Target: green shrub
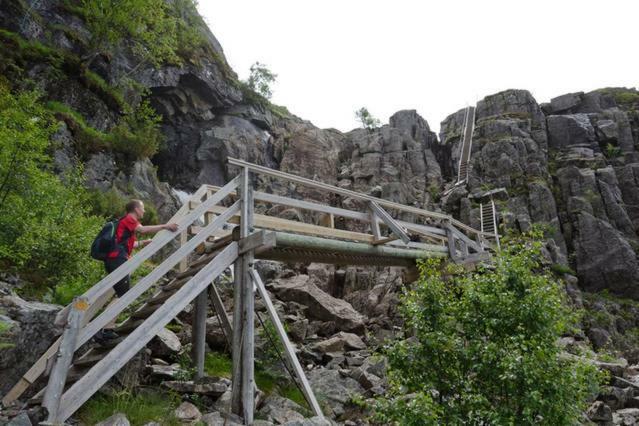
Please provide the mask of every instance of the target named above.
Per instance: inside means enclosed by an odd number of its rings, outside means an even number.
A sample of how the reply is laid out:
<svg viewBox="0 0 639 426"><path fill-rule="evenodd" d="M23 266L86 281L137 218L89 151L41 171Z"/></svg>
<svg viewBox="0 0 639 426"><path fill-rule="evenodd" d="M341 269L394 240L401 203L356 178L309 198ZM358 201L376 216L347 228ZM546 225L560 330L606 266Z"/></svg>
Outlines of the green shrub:
<svg viewBox="0 0 639 426"><path fill-rule="evenodd" d="M384 424L395 423L411 425L436 424L466 424L569 425L576 424L590 396L595 395L602 377L590 363L561 358L557 342L560 336L576 324L577 319L566 304L562 285L542 268L540 233L536 233L533 240L512 240L504 245L492 268L470 273L446 269L447 279L442 278L441 266L436 260L420 264L421 278L402 298L401 310L408 336L389 345L385 350L389 363L390 388L388 394L377 402L377 420Z"/></svg>
<svg viewBox="0 0 639 426"><path fill-rule="evenodd" d="M160 129L161 118L150 105L148 101L144 101L130 113L125 115L120 121L112 130L112 145L115 150L126 154L134 158L151 157L156 153L160 145L163 140L163 136Z"/></svg>
<svg viewBox="0 0 639 426"><path fill-rule="evenodd" d="M41 104L36 93L29 92L13 94L6 84L0 84L0 197L0 262L8 269L18 273L32 283L32 287L25 290L40 295L57 287L67 286L77 288L86 288L94 283L101 274L100 265L88 256L89 247L102 222L100 218L90 215L86 206L87 195L82 185L81 170L69 170L61 178L50 171L51 158L47 153L50 137L56 126L50 114Z"/></svg>
<svg viewBox="0 0 639 426"><path fill-rule="evenodd" d="M614 158L619 157L622 153L621 148L613 145L609 142L606 146L605 150L605 154L607 158Z"/></svg>

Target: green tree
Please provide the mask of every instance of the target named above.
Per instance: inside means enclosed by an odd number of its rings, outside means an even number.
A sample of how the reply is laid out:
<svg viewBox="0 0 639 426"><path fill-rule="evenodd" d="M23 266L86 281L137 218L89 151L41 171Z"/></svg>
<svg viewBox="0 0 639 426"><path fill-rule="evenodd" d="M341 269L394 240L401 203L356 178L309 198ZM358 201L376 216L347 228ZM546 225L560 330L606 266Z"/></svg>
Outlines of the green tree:
<svg viewBox="0 0 639 426"><path fill-rule="evenodd" d="M434 260L420 265L421 278L402 298L401 310L408 336L387 346L390 383L389 395L377 402L377 419L385 424L394 423L414 425L433 424L520 425L574 425L585 406L588 397L597 390L601 377L594 366L582 361L569 360L561 356L556 340L577 321L564 300L565 296L563 288L542 265L540 235L535 234L533 240L519 239L511 241L495 259L494 266L471 273L452 272Z"/></svg>
<svg viewBox="0 0 639 426"><path fill-rule="evenodd" d="M250 68L250 74L246 83L250 89L258 93L268 100L272 97L271 83L272 85L277 80L277 74L275 74L264 65L259 62L255 62Z"/></svg>
<svg viewBox="0 0 639 426"><path fill-rule="evenodd" d="M81 169L68 169L61 178L52 172L51 158L47 151L50 147L50 137L56 128L56 124L51 115L41 104L36 93L30 92L13 94L7 84L0 82L0 264L3 268L17 272L33 284L32 290L40 296L52 289L55 301L64 302L72 295L69 290L62 299L56 289L83 289L93 284L101 273L100 264L89 259L88 248L102 221L87 212L86 191L82 188Z"/></svg>
<svg viewBox="0 0 639 426"><path fill-rule="evenodd" d="M370 130L379 127L381 124L380 120L372 116L368 109L363 107L355 112L356 119L361 123L363 127Z"/></svg>
<svg viewBox="0 0 639 426"><path fill-rule="evenodd" d="M88 31L91 35L88 54L82 58L88 66L98 55L112 53L126 42L141 59L141 63L148 62L158 65L164 62L180 63L177 55L178 43L176 18L169 13L167 2L163 0L80 0L80 11L86 22Z"/></svg>

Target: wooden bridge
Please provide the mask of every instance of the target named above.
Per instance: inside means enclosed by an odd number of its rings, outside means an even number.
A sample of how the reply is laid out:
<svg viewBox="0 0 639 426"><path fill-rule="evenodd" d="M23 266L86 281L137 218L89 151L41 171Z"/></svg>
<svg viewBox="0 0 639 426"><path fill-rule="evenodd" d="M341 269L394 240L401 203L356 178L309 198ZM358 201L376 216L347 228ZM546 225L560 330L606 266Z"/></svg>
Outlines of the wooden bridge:
<svg viewBox="0 0 639 426"><path fill-rule="evenodd" d="M243 417L245 424L252 424L256 386L254 380L254 291L264 301L271 319L286 349L285 353L307 400L315 415L322 416L321 410L261 279L253 267L254 258L293 262L315 262L345 265L365 265L414 267L416 260L434 257L450 258L454 262L475 263L486 259L497 235L476 230L447 215L400 204L234 159L229 159L229 165L239 169L239 174L223 187L201 186L169 221L179 224L178 232L163 231L119 268L104 278L59 313L57 323L65 326L64 333L25 374L1 401L7 406L32 386L41 388L30 401L48 408L48 424L62 424L189 304L193 302L192 355L197 377L203 377L207 310L209 302L219 315L226 335L232 337L233 372L232 411ZM272 179L355 200L360 207L358 211L257 191L252 183L259 174L262 179ZM106 306L114 293L112 286L160 251L172 248L169 255L120 298ZM99 331L131 305L140 306L114 330L121 336L107 345L95 346L80 354L75 353ZM231 324L214 283L217 278L232 265L234 273L234 316ZM312 218L311 223L289 220L254 212L263 205L289 207L305 212ZM336 228L336 218L342 218L354 225L350 229L366 229L362 232ZM169 245L177 237L180 244ZM413 220L400 220L399 216Z"/></svg>

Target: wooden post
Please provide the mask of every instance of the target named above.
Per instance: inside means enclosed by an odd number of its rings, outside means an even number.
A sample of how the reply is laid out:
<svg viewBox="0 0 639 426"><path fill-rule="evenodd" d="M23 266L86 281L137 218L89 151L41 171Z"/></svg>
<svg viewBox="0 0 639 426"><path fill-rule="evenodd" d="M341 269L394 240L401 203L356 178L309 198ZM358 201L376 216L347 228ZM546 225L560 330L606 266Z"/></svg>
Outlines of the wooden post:
<svg viewBox="0 0 639 426"><path fill-rule="evenodd" d="M242 284L243 288L242 293L243 314L242 319L242 380L241 384L242 394L242 401L244 422L249 425L253 424L254 410L254 391L255 387L254 376L254 300L253 283L250 276L250 270L253 264L253 251L251 250L242 255L241 262ZM243 194L242 215L240 226L240 238L247 238L253 231L253 190L248 168L244 168L242 176L242 190Z"/></svg>
<svg viewBox="0 0 639 426"><path fill-rule="evenodd" d="M209 297L212 305L217 313L218 316L228 344L232 348L232 341L233 329L221 298L214 283L212 283L209 290Z"/></svg>
<svg viewBox="0 0 639 426"><path fill-rule="evenodd" d="M70 310L65 331L51 372L49 378L42 404L43 407L47 408L49 416L47 422L51 424L63 424L64 420L59 418L59 408L62 395L66 382L68 371L74 355L76 342L83 318L89 306L88 299L84 297L80 297L75 299Z"/></svg>
<svg viewBox="0 0 639 426"><path fill-rule="evenodd" d="M253 284L249 274L254 258L253 250L248 250L239 257L234 269L235 273L233 344L233 381L231 405L232 413L243 416L245 424L252 424L254 412L254 302ZM238 192L241 202L240 235L241 239L247 238L253 231L253 192L248 168L243 168Z"/></svg>
<svg viewBox="0 0 639 426"><path fill-rule="evenodd" d="M277 333L285 348L285 353L295 372L302 387L303 392L307 401L311 407L315 415L323 418L323 414L315 396L305 375L301 365L298 360L293 346L288 338L285 330L281 322L259 275L253 268L250 272L253 281L261 297L265 303L271 320L275 326Z"/></svg>
<svg viewBox="0 0 639 426"><path fill-rule="evenodd" d="M457 252L455 242L455 236L451 228L450 223L446 222L445 223L445 228L447 236L448 242L449 255L451 259L451 260L455 261L457 258Z"/></svg>
<svg viewBox="0 0 639 426"><path fill-rule="evenodd" d="M206 324L208 304L208 299L207 288L199 294L195 300L192 318L192 361L196 371L194 376L199 379L204 376L205 347L206 343Z"/></svg>

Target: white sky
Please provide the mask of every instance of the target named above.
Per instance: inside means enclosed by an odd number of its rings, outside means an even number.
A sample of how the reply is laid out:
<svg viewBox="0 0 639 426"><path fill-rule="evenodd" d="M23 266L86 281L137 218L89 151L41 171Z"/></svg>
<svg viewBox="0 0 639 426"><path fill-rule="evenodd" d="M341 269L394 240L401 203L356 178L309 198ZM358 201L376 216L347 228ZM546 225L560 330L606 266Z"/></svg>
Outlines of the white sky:
<svg viewBox="0 0 639 426"><path fill-rule="evenodd" d="M223 0L200 0L199 9L223 47L228 61L242 79L246 79L251 64L258 60L278 75L272 102L286 106L293 113L323 128L332 127L347 131L357 126L353 112L364 105L385 124L394 112L401 109L417 109L435 131L447 115L490 94L510 88L529 89L540 103L562 94L611 86L639 86L639 0L537 0L533 1L499 0L382 1L376 0Z"/></svg>

